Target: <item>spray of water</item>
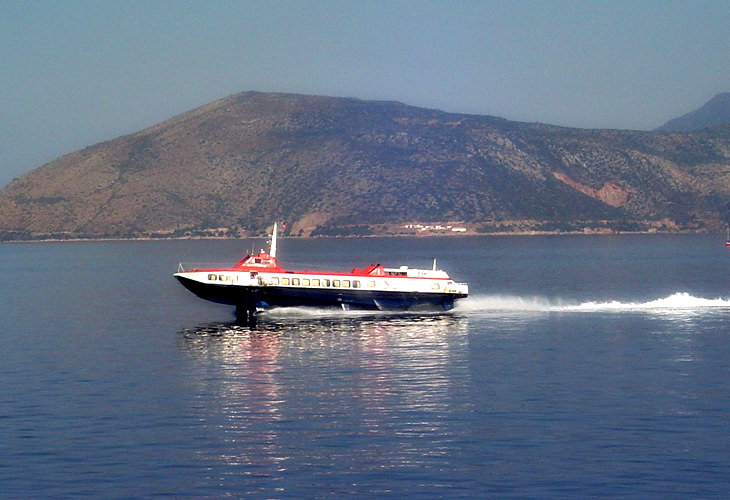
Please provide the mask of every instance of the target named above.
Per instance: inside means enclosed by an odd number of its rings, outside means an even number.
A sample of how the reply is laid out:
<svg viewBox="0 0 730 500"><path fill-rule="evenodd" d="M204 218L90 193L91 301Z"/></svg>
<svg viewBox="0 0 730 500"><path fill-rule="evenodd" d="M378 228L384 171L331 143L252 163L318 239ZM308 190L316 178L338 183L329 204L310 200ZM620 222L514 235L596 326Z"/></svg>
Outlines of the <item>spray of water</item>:
<svg viewBox="0 0 730 500"><path fill-rule="evenodd" d="M725 308L730 309L730 299L697 297L685 292L678 292L668 296L644 302L592 301L570 303L566 301L536 297L529 297L490 295L473 296L459 303L455 311L460 312L592 312L615 311L686 311Z"/></svg>

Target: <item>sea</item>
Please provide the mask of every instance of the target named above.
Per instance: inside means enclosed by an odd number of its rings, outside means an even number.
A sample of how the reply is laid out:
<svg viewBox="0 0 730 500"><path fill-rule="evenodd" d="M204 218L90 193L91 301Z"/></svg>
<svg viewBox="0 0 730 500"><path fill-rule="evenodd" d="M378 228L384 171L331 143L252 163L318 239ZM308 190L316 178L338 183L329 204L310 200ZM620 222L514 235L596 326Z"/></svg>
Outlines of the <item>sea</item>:
<svg viewBox="0 0 730 500"><path fill-rule="evenodd" d="M730 251L721 235L463 236L438 238L278 239L279 262L287 268L347 270L372 264L431 268L433 259L456 280L470 283L470 296L448 313L370 313L306 309L276 310L259 315L255 324L237 324L232 307L207 303L184 290L172 276L180 262L231 264L266 245L264 240L218 240L12 243L0 244L0 498L497 498L728 498L730 494Z"/></svg>

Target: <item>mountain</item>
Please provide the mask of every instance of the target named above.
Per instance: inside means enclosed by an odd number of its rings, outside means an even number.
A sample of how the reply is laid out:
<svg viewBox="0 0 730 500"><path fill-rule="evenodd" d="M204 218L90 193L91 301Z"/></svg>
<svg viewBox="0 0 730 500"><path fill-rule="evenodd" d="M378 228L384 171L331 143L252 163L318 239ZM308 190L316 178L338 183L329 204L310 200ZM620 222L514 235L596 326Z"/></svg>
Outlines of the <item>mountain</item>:
<svg viewBox="0 0 730 500"><path fill-rule="evenodd" d="M60 158L25 175L0 190L0 239L157 237L200 235L259 235L273 220L287 222L287 231L292 235L398 233L408 224L435 225L453 223L477 232L556 231L711 230L722 226L720 211L730 196L730 128L717 128L682 134L611 130L583 130L418 108L399 103L300 95L247 92L224 98L134 134L92 146Z"/></svg>
<svg viewBox="0 0 730 500"><path fill-rule="evenodd" d="M698 109L686 114L668 121L662 126L657 128L656 131L675 132L685 132L697 130L705 128L730 124L730 93L722 93L715 96L708 102Z"/></svg>

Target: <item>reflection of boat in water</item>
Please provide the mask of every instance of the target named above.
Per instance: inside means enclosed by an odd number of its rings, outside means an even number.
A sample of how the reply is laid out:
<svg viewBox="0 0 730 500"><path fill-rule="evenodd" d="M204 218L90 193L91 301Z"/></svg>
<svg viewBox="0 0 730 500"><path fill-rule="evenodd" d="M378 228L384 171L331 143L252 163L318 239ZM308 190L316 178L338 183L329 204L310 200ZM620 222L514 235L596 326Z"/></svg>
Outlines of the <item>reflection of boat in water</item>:
<svg viewBox="0 0 730 500"><path fill-rule="evenodd" d="M381 342L400 346L413 343L422 351L437 350L458 343L465 338L468 322L467 318L458 314L425 312L373 312L354 315L332 310L329 315L311 317L295 315L274 315L266 321L241 323L235 322L219 322L205 323L180 330L182 346L193 355L208 359L212 355L227 358L233 364L237 361L253 359L247 349L260 351L257 355L277 357L281 350L298 349L306 340L314 337L327 339L317 343L317 349L328 349L347 338L368 347ZM361 354L364 350L354 349ZM324 337L321 332L328 332ZM348 339L347 346L352 346Z"/></svg>
<svg viewBox="0 0 730 500"><path fill-rule="evenodd" d="M279 345L284 338L287 346L298 345L303 339L320 336L323 331L329 332L328 343L340 343L344 337L364 342L384 336L397 344L417 341L422 348L424 339L430 339L429 345L435 347L444 342L454 343L455 334L466 334L467 318L459 314L427 312L363 312L355 315L334 310L327 315L323 309L319 315L294 314L285 314L283 308L281 313L263 312L268 321L242 324L237 322L217 322L205 323L179 330L185 347L198 354L213 349L223 355L240 355L241 346L257 347Z"/></svg>
<svg viewBox="0 0 730 500"><path fill-rule="evenodd" d="M463 383L470 378L468 317L457 314L368 312L354 315L331 309L328 316L306 319L279 309L269 321L245 325L229 322L192 325L179 331L178 346L183 357L191 363L190 372L198 375L185 380L186 391L193 391L195 403L188 410L197 435L223 436L211 447L203 440L198 456L245 481L246 490L268 497L311 497L314 489L289 490L273 489L288 482L292 464L315 462L330 486L329 470L360 471L365 463L364 477L374 477L368 467L376 458L382 463L408 467L437 447L439 453L458 453L464 442L460 439L441 440L441 431L452 422L469 422L471 386ZM369 446L360 447L363 437L378 443L384 434L403 437L408 446L376 446L377 456ZM376 477L370 496L381 497L380 477ZM472 427L458 424L467 436ZM429 437L410 442L413 435ZM342 492L351 487L343 483Z"/></svg>
<svg viewBox="0 0 730 500"><path fill-rule="evenodd" d="M363 269L353 269L349 272L309 271L287 271L278 265L276 258L277 225L275 223L269 251L247 256L232 267L210 268L186 267L181 263L175 276L182 285L201 298L218 303L236 306L239 316L252 317L257 311L278 307L336 307L345 310L353 309L368 310L451 310L454 306L454 301L468 296L468 284L454 282L445 271L436 269L435 262L432 269L416 269L403 266L396 268L387 268L380 265L371 265Z"/></svg>

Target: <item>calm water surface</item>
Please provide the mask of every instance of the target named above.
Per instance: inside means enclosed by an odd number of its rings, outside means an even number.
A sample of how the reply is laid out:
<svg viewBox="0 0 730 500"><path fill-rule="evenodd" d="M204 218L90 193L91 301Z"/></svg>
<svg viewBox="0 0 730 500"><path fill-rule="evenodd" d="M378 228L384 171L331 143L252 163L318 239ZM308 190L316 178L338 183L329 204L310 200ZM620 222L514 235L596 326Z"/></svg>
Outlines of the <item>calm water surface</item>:
<svg viewBox="0 0 730 500"><path fill-rule="evenodd" d="M437 239L280 240L280 261L285 267L348 269L374 263L430 267L432 257L456 279L470 282L471 296L450 314L371 314L300 310L266 313L255 326L235 325L231 308L204 303L184 290L171 278L178 261L233 263L260 241L205 241L0 244L0 353L0 498L57 497L135 497L376 498L409 496L415 498L726 498L730 491L730 286L730 254L720 236L656 236L468 237Z"/></svg>

